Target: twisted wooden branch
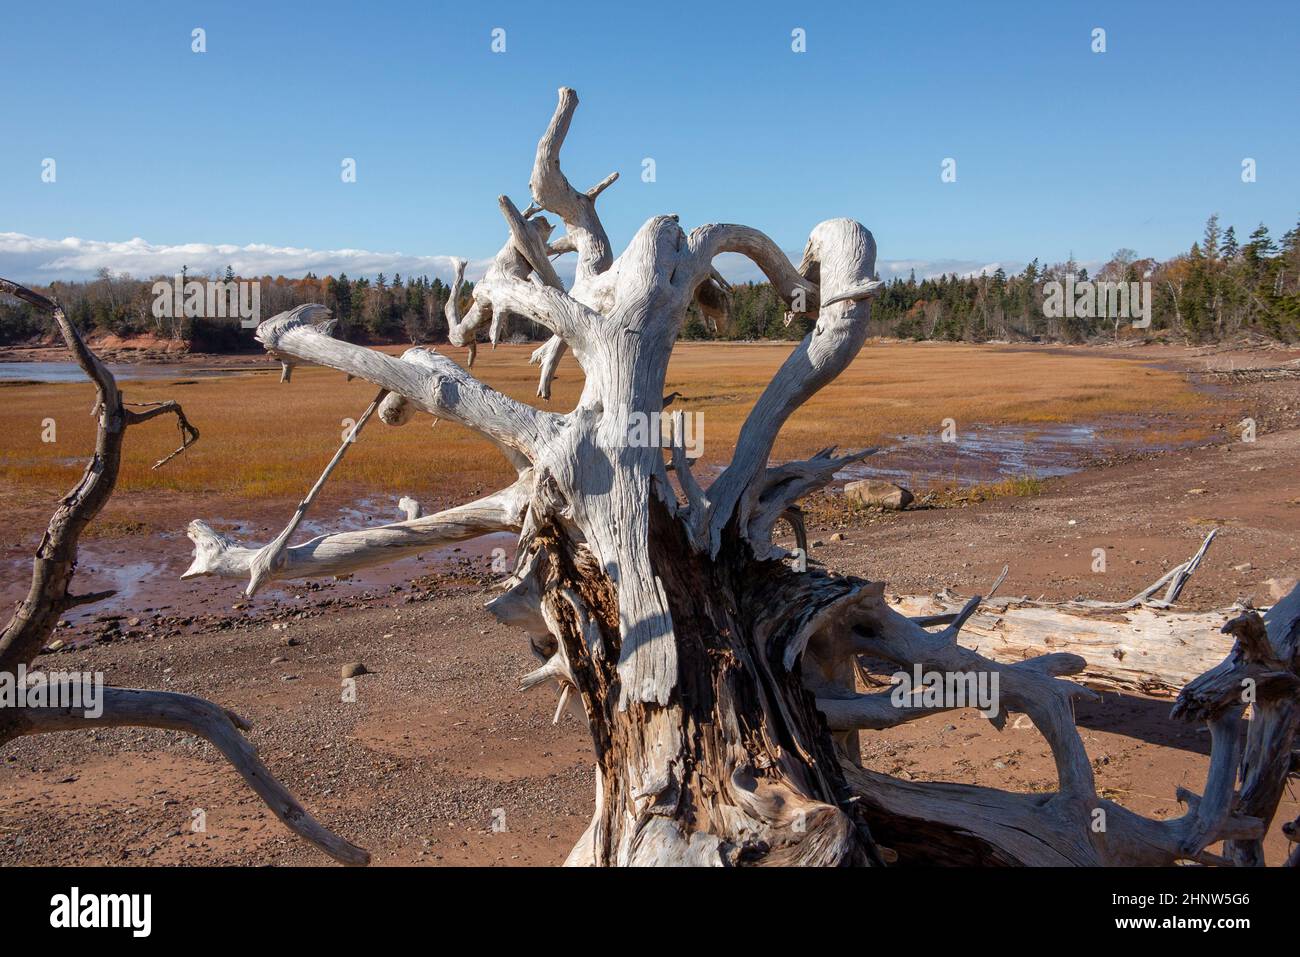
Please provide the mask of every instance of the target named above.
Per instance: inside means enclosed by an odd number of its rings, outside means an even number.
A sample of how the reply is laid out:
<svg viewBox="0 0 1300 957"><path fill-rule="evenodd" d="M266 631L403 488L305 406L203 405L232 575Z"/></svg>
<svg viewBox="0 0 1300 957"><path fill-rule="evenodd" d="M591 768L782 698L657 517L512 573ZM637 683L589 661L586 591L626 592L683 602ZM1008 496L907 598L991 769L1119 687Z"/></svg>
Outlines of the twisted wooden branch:
<svg viewBox="0 0 1300 957"><path fill-rule="evenodd" d="M50 522L34 561L32 586L0 637L0 670L15 674L34 660L64 610L111 594L72 596L68 591L75 567L79 535L106 504L116 484L125 429L167 413L176 414L183 435L182 446L153 467L160 467L195 441L199 435L176 402L151 403L145 413L125 409L113 375L84 342L58 303L15 283L0 278L0 292L13 295L50 312L75 360L97 386L98 422L95 452L79 484L61 501ZM185 731L209 739L287 827L329 855L346 864L366 864L369 854L329 831L312 818L261 762L254 748L239 731L249 728L246 722L221 707L203 699L165 692L104 688L98 715L63 707L0 708L0 745L27 735L110 726L144 726ZM73 700L69 695L55 700Z"/></svg>
<svg viewBox="0 0 1300 957"><path fill-rule="evenodd" d="M177 402L161 403L144 414L126 410L112 373L86 345L59 303L13 281L0 279L0 291L49 312L75 361L95 385L98 422L95 450L78 484L60 501L48 525L34 559L32 583L27 594L0 635L0 669L10 670L34 660L64 610L105 598L109 593L75 596L68 593L76 562L79 536L109 500L116 483L121 461L121 448L126 428L166 413L176 414L185 438L181 448L154 465L156 469L192 444L198 435Z"/></svg>
<svg viewBox="0 0 1300 957"><path fill-rule="evenodd" d="M525 213L529 214L536 209L547 209L560 216L578 253L576 286L609 269L613 259L611 244L595 209L595 199L619 177L616 171L584 193L573 188L560 168L560 153L578 103L578 96L574 90L566 87L559 90L557 106L551 121L538 143L530 183L533 203Z"/></svg>
<svg viewBox="0 0 1300 957"><path fill-rule="evenodd" d="M341 863L354 866L369 864L370 853L338 836L315 820L262 762L255 748L243 734L252 727L243 718L205 699L176 693L107 687L102 690L102 713L92 716L71 707L27 707L15 709L11 723L0 729L0 744L21 736L107 727L147 727L179 731L198 736L212 743L274 814L291 831Z"/></svg>
<svg viewBox="0 0 1300 957"><path fill-rule="evenodd" d="M257 338L271 354L291 362L309 362L337 369L404 397L417 408L468 427L531 460L548 437L560 427L559 417L531 408L492 389L445 356L428 349L409 349L399 360L375 350L334 339L329 334L331 326L316 322L329 312L321 305L307 304L268 319L257 328Z"/></svg>
<svg viewBox="0 0 1300 957"><path fill-rule="evenodd" d="M180 446L151 466L151 470L157 470L182 453L192 444L199 439L199 430L188 421L180 404L173 399L159 402L139 403L125 403L127 405L145 409L144 413L126 410L127 424L133 425L142 423L160 415L171 413L177 417L177 425L182 437Z"/></svg>
<svg viewBox="0 0 1300 957"><path fill-rule="evenodd" d="M838 376L857 355L866 339L871 299L882 286L874 277L876 248L871 232L856 222L841 219L820 223L811 233L801 275L796 273L774 243L747 227L701 227L689 240L695 269L684 282L697 284L707 276L713 256L722 250L740 251L755 258L789 302L802 290L811 305L824 296L816 326L793 352L758 399L741 429L733 460L710 487L709 553L717 555L723 528L735 518L744 529L763 486L756 481L764 469L780 429L791 414L821 388ZM803 274L819 276L816 294L810 292Z"/></svg>
<svg viewBox="0 0 1300 957"><path fill-rule="evenodd" d="M1090 763L1074 723L1072 701L1091 692L1058 677L1083 671L1085 659L1068 653L1047 654L1005 665L957 645L958 632L980 604L977 595L941 631L931 632L886 605L880 586L865 584L824 607L786 651L787 667L803 656L804 678L832 729L883 729L953 708L976 706L971 701L944 699L940 704L900 702L895 691L860 695L830 679L836 662L848 655L866 654L944 676L997 676L997 713L988 717L1000 729L1009 710L1025 712L1044 735L1056 760L1060 789L1055 795L1033 797L958 785L900 782L881 774L846 769L860 794L883 823L883 841L907 844L942 827L953 863L972 853L985 863L1052 864L1170 864L1185 860L1209 864L1262 863L1259 848L1266 822L1273 817L1291 761L1299 680L1284 658L1290 639L1282 639L1281 655L1271 636L1292 634L1300 623L1300 588L1270 612L1272 626L1252 613L1224 626L1239 637L1233 653L1224 663L1189 684L1175 705L1174 717L1205 720L1211 735L1211 759L1202 796L1180 788L1176 795L1189 809L1179 818L1154 822L1097 796ZM1259 693L1244 753L1239 744L1244 685ZM1228 858L1205 850L1219 840L1227 841ZM977 821L970 816L972 802L981 808ZM907 853L921 854L920 847L908 846ZM1235 791L1240 767L1243 787Z"/></svg>
<svg viewBox="0 0 1300 957"><path fill-rule="evenodd" d="M282 560L270 569L265 581L289 580L343 575L498 531L517 531L521 528L531 489L532 475L528 471L516 483L489 496L433 514L386 525L319 536L305 543L284 548ZM208 575L229 578L249 578L255 558L265 550L242 545L212 529L207 523L194 519L186 529L194 547L193 561L182 577L186 579Z"/></svg>

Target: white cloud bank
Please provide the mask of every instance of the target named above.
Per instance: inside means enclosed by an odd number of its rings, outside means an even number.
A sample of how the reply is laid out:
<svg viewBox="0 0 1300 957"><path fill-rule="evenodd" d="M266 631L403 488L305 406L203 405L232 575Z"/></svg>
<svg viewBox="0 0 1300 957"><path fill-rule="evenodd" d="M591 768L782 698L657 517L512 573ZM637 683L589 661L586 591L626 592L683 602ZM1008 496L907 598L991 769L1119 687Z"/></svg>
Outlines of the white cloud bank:
<svg viewBox="0 0 1300 957"><path fill-rule="evenodd" d="M56 240L9 232L0 234L0 275L20 281L40 283L91 278L102 268L140 278L179 273L185 265L191 275L220 275L229 265L241 276L281 275L296 279L310 272L320 275L346 273L354 277L379 274L426 275L449 279L452 273L451 256L420 256L353 249L325 250L255 244L246 245L190 243L175 245L154 244L138 237L125 241L102 241L72 237ZM484 264L477 264L479 275Z"/></svg>
<svg viewBox="0 0 1300 957"><path fill-rule="evenodd" d="M138 237L125 241L105 241L71 237L59 240L35 237L13 232L0 232L0 277L42 285L52 281L89 279L103 269L140 278L175 275L185 265L192 276L220 276L230 265L239 276L281 275L296 279L311 271L319 276L346 273L353 278L378 274L438 277L449 281L452 273L451 256L422 256L355 249L321 250L285 246L188 243L176 245L154 244ZM905 278L914 270L918 280L951 273L967 276L993 273L1000 265L1009 275L1022 270L1024 264L959 260L881 260L877 270L882 279ZM737 254L727 254L718 258L718 270L732 282L760 281L763 277L755 265ZM572 257L563 257L555 265L566 281L572 277ZM489 260L471 263L466 276L479 279ZM796 263L803 250L786 251Z"/></svg>

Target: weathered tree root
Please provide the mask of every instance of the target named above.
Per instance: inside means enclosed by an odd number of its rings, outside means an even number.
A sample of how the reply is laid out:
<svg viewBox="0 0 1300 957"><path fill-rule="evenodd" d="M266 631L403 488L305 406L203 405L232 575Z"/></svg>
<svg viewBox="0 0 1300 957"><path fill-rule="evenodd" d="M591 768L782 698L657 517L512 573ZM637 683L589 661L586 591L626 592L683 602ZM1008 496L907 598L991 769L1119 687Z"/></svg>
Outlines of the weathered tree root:
<svg viewBox="0 0 1300 957"><path fill-rule="evenodd" d="M386 389L380 420L399 426L421 411L462 424L492 440L517 470L515 484L462 509L281 548L276 577L332 573L485 531L518 530L517 564L488 611L521 629L543 665L522 680L525 687L551 685L591 729L597 777L594 818L568 860L575 864L856 864L901 863L1096 864L1255 863L1290 764L1296 726L1295 592L1261 619L1249 615L1230 624L1236 642L1228 658L1186 683L1206 657L1153 653L1161 639L1130 640L1139 623L1195 648L1209 647L1205 618L1167 612L1206 549L1127 603L1074 602L1049 608L1004 602L980 614L981 599L911 618L885 600L883 584L789 568L771 538L773 525L859 452L770 466L777 437L789 416L851 363L865 342L875 279L875 240L864 225L842 218L815 225L797 268L768 236L746 225L710 224L685 233L674 215L650 218L616 258L594 206L611 177L584 193L571 187L558 158L578 101L574 91L562 88L554 115L537 147L527 208L498 198L509 236L464 310L458 293L447 303L453 343L475 349L476 331L487 321L495 343L504 314L519 314L550 329L553 337L534 354L544 398L563 355L572 354L586 376L576 408L563 415L525 405L489 388L446 357L418 348L398 358L332 339L320 306L305 306L262 323L257 336L282 362L322 364ZM733 460L706 488L692 471L679 418L670 447L630 440L630 421L663 414L667 363L689 308L723 314L726 290L712 264L724 252L753 259L791 310L817 320L764 390L741 428ZM958 785L904 782L857 767L859 735L935 713L936 708L855 689L860 655L952 676L997 677L1001 698L986 713L999 729L1013 710L1029 715L1054 752L1059 788L1054 795L1024 795ZM1177 792L1188 812L1167 822L1147 819L1097 795L1090 762L1074 721L1073 701L1094 694L1074 677L1106 687L1182 687L1174 714L1207 722L1213 745L1203 795ZM247 574L254 554L194 524L195 573ZM957 643L962 628L997 628L1009 620L1028 638L982 654ZM577 253L575 282L563 290L549 257ZM1087 642L1055 634L1060 624L1097 622ZM567 232L554 240L543 209L559 216ZM1252 710L1244 745L1239 733L1247 703Z"/></svg>
<svg viewBox="0 0 1300 957"><path fill-rule="evenodd" d="M1203 796L1179 789L1177 797L1189 807L1185 816L1167 821L1151 821L1097 796L1091 765L1074 723L1072 701L1093 692L1060 677L1080 672L1086 665L1080 656L1058 652L1003 665L957 644L960 617L939 632L929 632L887 605L880 586L863 583L859 591L845 598L807 640L806 656L825 674L828 664L859 653L939 674L998 675L1001 693L997 712L989 718L1001 730L1009 712L1025 712L1048 742L1056 762L1060 790L1054 795L1021 795L970 786L901 782L873 772L846 772L866 805L873 830L906 861L969 863L972 856L1001 864L1147 865L1179 862L1224 863L1205 848L1221 840L1257 845L1275 808L1239 800L1235 793L1241 699L1215 698L1217 708L1206 710L1192 685L1179 699L1174 716L1205 717L1212 739L1212 757ZM856 694L823 680L818 703L832 728L882 729L934 713L935 707L896 706L892 692ZM935 826L958 831L950 840L932 841ZM921 844L913 843L917 834L930 834Z"/></svg>

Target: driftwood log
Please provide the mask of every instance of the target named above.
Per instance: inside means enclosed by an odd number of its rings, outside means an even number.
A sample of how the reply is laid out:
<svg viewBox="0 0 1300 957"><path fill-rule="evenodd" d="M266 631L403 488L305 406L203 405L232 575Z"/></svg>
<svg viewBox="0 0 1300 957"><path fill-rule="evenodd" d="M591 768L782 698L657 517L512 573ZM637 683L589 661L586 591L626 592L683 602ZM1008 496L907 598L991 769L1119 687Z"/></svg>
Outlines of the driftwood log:
<svg viewBox="0 0 1300 957"><path fill-rule="evenodd" d="M947 625L962 617L962 644L983 650L997 661L1012 662L1066 650L1082 658L1085 665L1072 676L1075 681L1100 691L1133 692L1159 697L1174 695L1185 685L1217 664L1232 648L1232 638L1215 634L1222 623L1239 614L1242 608L1205 612L1176 611L1173 606L1217 535L1218 529L1209 532L1197 552L1128 600L1111 602L1086 599L1051 602L1022 598L993 598L1009 570L1005 567L986 597L973 604L945 590L933 596L901 596L890 603L924 627Z"/></svg>
<svg viewBox="0 0 1300 957"><path fill-rule="evenodd" d="M79 483L60 501L37 550L30 589L0 635L0 671L16 680L32 665L64 611L112 596L113 592L73 595L70 590L76 564L79 536L112 496L120 468L122 444L128 428L168 413L175 415L182 435L180 448L155 464L158 469L200 437L175 401L143 404L137 412L124 402L113 375L86 345L58 303L18 284L0 278L0 293L17 297L49 312L75 361L96 386L96 449ZM98 715L71 707L33 705L0 708L0 746L18 737L54 732L124 726L163 728L193 734L211 742L287 827L337 860L351 864L365 864L369 853L336 836L313 819L266 767L242 732L251 727L239 716L211 702L184 694L104 687ZM51 697L65 701L75 696L60 693Z"/></svg>

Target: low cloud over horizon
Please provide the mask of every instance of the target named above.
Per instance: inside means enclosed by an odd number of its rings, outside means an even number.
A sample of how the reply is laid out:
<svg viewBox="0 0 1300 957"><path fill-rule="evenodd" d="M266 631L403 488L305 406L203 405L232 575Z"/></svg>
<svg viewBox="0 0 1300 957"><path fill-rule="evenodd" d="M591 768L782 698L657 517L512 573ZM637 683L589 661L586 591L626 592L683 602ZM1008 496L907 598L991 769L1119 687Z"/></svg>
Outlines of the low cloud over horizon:
<svg viewBox="0 0 1300 957"><path fill-rule="evenodd" d="M191 243L173 245L155 244L138 237L121 242L70 237L58 240L0 231L0 276L33 285L92 279L103 269L141 279L178 274L186 266L191 276L221 276L229 265L237 275L299 278L310 272L318 276L345 273L354 278L379 275L428 276L450 281L453 257L444 255L424 256L356 249L320 250L288 246ZM903 259L878 261L877 270L882 279L905 278L914 271L918 280L953 273L963 277L993 272L1000 267L1010 274L1023 270L1024 263L1005 261ZM715 262L720 272L731 282L761 281L764 277L754 264L738 254L724 254ZM560 257L555 266L566 282L572 278L572 257ZM471 261L466 278L479 279L491 260ZM797 263L802 249L785 251Z"/></svg>

